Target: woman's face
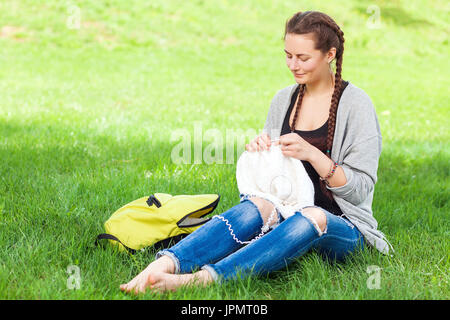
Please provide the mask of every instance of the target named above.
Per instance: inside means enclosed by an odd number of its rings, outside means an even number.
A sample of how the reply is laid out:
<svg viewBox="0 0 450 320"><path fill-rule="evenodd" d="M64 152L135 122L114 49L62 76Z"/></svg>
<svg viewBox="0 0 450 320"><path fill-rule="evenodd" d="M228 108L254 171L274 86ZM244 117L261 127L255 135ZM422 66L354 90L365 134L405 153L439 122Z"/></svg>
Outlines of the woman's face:
<svg viewBox="0 0 450 320"><path fill-rule="evenodd" d="M313 83L329 75L330 70L329 67L329 62L334 58L335 48L332 48L328 54L323 54L320 50L316 50L313 35L312 33L301 35L297 34L287 33L285 39L286 63L289 69L294 75L296 82L302 84Z"/></svg>

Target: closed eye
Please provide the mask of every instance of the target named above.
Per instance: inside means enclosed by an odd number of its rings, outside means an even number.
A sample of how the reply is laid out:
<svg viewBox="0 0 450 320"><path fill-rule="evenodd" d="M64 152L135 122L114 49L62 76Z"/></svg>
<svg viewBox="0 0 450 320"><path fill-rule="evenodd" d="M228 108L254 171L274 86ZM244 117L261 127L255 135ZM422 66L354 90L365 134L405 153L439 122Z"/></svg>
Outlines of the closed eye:
<svg viewBox="0 0 450 320"><path fill-rule="evenodd" d="M303 59L299 59L304 62L305 62L309 60L309 58L308 58L304 60ZM290 59L293 57L288 55L287 54L287 58Z"/></svg>
<svg viewBox="0 0 450 320"><path fill-rule="evenodd" d="M306 56L307 59L305 60L301 60L303 61L307 61L310 57L310 56L304 53L299 53L301 54L297 54L297 57ZM288 58L290 59L292 56L285 48L284 51L287 55Z"/></svg>

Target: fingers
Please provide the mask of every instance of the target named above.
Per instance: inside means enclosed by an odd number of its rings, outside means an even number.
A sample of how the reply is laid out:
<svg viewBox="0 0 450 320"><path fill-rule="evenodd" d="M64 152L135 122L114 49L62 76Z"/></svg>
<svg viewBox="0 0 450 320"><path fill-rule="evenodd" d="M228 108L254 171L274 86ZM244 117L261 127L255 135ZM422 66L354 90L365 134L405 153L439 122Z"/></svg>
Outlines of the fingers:
<svg viewBox="0 0 450 320"><path fill-rule="evenodd" d="M271 144L271 140L268 134L267 133L263 133L260 137L262 141L266 146L270 146Z"/></svg>
<svg viewBox="0 0 450 320"><path fill-rule="evenodd" d="M253 152L258 151L258 143L255 141L254 141L250 142L250 143L246 145L246 150L250 152Z"/></svg>
<svg viewBox="0 0 450 320"><path fill-rule="evenodd" d="M267 150L269 149L271 145L271 141L269 135L266 133L262 133L264 134L259 135L252 141L248 144L246 144L246 150L250 152L258 151Z"/></svg>
<svg viewBox="0 0 450 320"><path fill-rule="evenodd" d="M275 146L280 145L285 147L290 145L297 142L296 141L291 135L292 134L286 134L281 136L277 139L271 140L270 136L266 133L261 133L263 134L259 135L252 141L248 144L247 143L245 147L247 151L252 152L258 151L267 150L273 145Z"/></svg>

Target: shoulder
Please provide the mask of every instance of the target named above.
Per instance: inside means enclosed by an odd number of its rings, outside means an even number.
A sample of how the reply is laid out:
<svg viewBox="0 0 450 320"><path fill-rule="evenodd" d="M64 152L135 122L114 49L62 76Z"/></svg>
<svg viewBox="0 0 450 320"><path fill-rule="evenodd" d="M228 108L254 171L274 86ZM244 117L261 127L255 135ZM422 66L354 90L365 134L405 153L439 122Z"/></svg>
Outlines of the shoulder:
<svg viewBox="0 0 450 320"><path fill-rule="evenodd" d="M272 102L278 102L287 100L291 98L294 92L298 85L297 83L290 85L281 89L276 92L272 100Z"/></svg>
<svg viewBox="0 0 450 320"><path fill-rule="evenodd" d="M379 123L375 108L371 98L369 96L364 90L351 83L349 83L342 95L338 109L338 116L345 124L347 134L354 135L355 140L363 140L369 137L377 136L381 137L381 132Z"/></svg>
<svg viewBox="0 0 450 320"><path fill-rule="evenodd" d="M295 83L281 89L276 92L271 101L265 124L263 130L268 131L275 130L277 131L275 135L270 134L271 137L276 135L277 134L279 135L281 128L281 123L284 116L289 105L289 102L294 92L298 85L299 84Z"/></svg>
<svg viewBox="0 0 450 320"><path fill-rule="evenodd" d="M347 86L342 94L339 107L340 108L342 104L342 108L349 113L365 113L367 112L371 114L375 112L374 106L372 100L366 92L362 89L353 84L354 83L349 82L348 86Z"/></svg>
<svg viewBox="0 0 450 320"><path fill-rule="evenodd" d="M353 84L354 83L349 82L342 95L340 100L342 105L354 111L366 111L370 110L374 108L373 103L371 99L367 93L362 89ZM275 102L284 101L291 98L293 94L298 86L298 83L296 83L285 87L277 91L273 97L272 101Z"/></svg>
<svg viewBox="0 0 450 320"><path fill-rule="evenodd" d="M275 93L270 104L269 112L268 117L272 119L272 121L276 121L280 117L283 115L289 105L289 102L298 84L290 85L279 90Z"/></svg>

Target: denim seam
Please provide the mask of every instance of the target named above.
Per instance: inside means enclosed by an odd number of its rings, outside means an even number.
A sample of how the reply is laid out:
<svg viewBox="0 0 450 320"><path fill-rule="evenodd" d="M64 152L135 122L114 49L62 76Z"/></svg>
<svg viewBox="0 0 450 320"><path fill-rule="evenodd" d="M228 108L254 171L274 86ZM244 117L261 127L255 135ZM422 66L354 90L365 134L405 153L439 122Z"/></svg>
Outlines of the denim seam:
<svg viewBox="0 0 450 320"><path fill-rule="evenodd" d="M327 238L332 238L337 239L341 241L350 242L356 242L360 241L361 236L355 239L350 239L334 235L327 234L323 236Z"/></svg>
<svg viewBox="0 0 450 320"><path fill-rule="evenodd" d="M345 214L341 214L343 215L335 215L338 217L344 220L347 224L348 225L353 229L355 226ZM301 209L300 212L305 208L312 207L318 208L322 210L322 211L327 210L320 207L321 206L312 205L310 206L306 206ZM330 212L329 212L329 213L333 214ZM328 222L327 225L328 227Z"/></svg>
<svg viewBox="0 0 450 320"><path fill-rule="evenodd" d="M347 243L352 243L355 247L355 248L351 250L351 253L355 252L361 249L363 252L365 249L366 244L365 246L364 238L362 235L357 238L358 239L352 240L333 235L327 235L327 238L337 239L341 241L343 241ZM362 238L363 242L361 244L361 240ZM320 240L320 237L319 239L316 240Z"/></svg>
<svg viewBox="0 0 450 320"><path fill-rule="evenodd" d="M346 222L352 229L355 228L355 225L344 215L340 216L337 216Z"/></svg>

